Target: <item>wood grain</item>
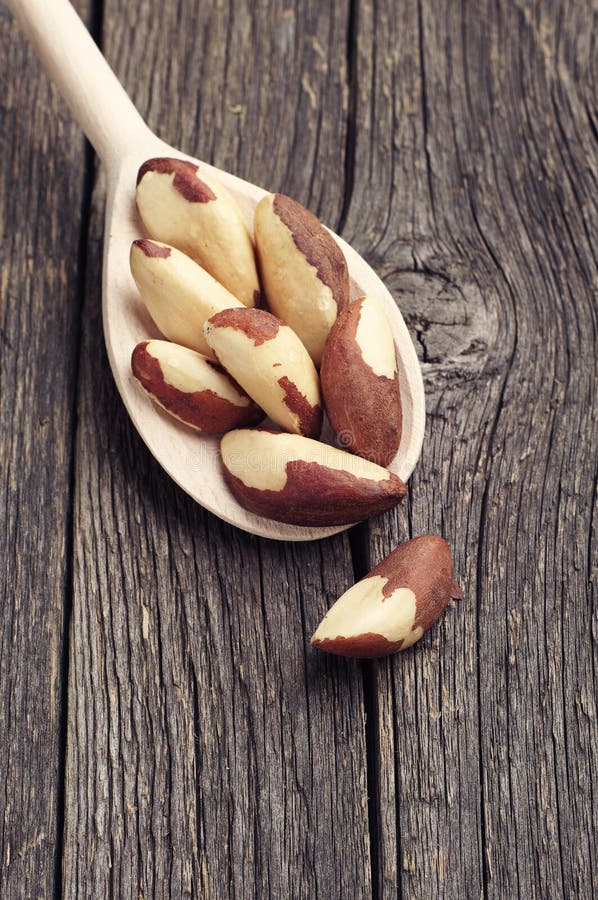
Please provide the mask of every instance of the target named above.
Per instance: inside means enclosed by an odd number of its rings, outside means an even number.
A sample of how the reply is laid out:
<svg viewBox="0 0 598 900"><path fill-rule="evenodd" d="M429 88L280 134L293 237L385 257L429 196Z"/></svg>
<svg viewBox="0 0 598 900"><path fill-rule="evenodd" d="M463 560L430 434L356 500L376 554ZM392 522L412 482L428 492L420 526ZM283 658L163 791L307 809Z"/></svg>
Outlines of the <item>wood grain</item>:
<svg viewBox="0 0 598 900"><path fill-rule="evenodd" d="M51 896L57 883L57 858L61 841L64 695L64 621L70 603L72 451L82 272L79 251L85 196L84 140L4 9L0 11L0 81L3 90L0 105L0 408L0 556L2 562L0 602L0 897ZM89 5L79 2L79 10L85 15Z"/></svg>

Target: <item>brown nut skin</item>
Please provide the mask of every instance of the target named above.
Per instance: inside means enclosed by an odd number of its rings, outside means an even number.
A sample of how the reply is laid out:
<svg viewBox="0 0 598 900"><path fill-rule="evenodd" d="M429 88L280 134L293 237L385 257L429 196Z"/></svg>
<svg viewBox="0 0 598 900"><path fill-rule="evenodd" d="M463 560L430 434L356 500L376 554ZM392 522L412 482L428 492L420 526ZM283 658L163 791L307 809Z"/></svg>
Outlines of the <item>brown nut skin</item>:
<svg viewBox="0 0 598 900"><path fill-rule="evenodd" d="M164 341L154 340L139 343L133 350L131 364L132 373L151 398L170 414L195 430L207 433L218 434L246 425L255 425L264 418L264 413L239 387L217 363L187 348Z"/></svg>
<svg viewBox="0 0 598 900"><path fill-rule="evenodd" d="M453 565L449 546L441 537L426 535L401 544L363 579L347 590L331 608L321 622L311 640L313 647L338 655L365 658L382 657L410 647L439 619L450 599L461 599L464 593L454 580Z"/></svg>
<svg viewBox="0 0 598 900"><path fill-rule="evenodd" d="M282 194L265 196L255 208L254 229L261 280L270 309L295 331L307 349L315 364L319 366L327 335L338 313L349 302L349 276L346 262L342 251L332 236L316 217L298 202Z"/></svg>
<svg viewBox="0 0 598 900"><path fill-rule="evenodd" d="M260 304L261 294L252 239L238 204L228 190L202 166L190 161L167 157L148 159L139 169L137 181L136 198L139 213L150 238L175 247L192 258L246 306L252 307Z"/></svg>
<svg viewBox="0 0 598 900"><path fill-rule="evenodd" d="M221 440L221 450L225 475L233 492L241 504L256 514L290 524L306 526L322 526L348 524L383 512L395 506L406 495L406 487L398 476L373 464L337 449L301 436L260 429L246 429L241 431L232 431Z"/></svg>
<svg viewBox="0 0 598 900"><path fill-rule="evenodd" d="M362 297L353 302L340 313L329 334L324 350L320 373L322 391L327 414L333 428L345 448L382 466L387 466L394 458L399 448L402 430L402 412L393 336L381 306L374 298Z"/></svg>

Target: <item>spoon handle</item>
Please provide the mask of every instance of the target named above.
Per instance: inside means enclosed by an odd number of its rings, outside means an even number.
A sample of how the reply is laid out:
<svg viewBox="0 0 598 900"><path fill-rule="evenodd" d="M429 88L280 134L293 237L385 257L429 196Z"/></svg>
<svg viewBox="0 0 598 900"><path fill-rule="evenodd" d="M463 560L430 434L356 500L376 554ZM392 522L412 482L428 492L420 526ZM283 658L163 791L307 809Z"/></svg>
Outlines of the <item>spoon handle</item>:
<svg viewBox="0 0 598 900"><path fill-rule="evenodd" d="M68 0L4 0L18 21L52 79L69 105L73 114L104 164L114 173L123 158L138 145L151 139L152 135L74 9Z"/></svg>

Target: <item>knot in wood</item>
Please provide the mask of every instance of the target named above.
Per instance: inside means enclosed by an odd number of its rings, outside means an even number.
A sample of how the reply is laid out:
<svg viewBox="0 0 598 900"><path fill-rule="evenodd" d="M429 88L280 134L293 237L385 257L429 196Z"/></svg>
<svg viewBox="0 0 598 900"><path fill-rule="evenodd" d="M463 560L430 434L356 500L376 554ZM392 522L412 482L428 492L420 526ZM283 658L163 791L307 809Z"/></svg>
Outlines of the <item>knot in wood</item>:
<svg viewBox="0 0 598 900"><path fill-rule="evenodd" d="M411 333L422 369L426 388L433 390L456 380L469 380L476 377L486 362L492 329L487 310L479 289L472 282L456 281L441 273L400 271L386 280Z"/></svg>

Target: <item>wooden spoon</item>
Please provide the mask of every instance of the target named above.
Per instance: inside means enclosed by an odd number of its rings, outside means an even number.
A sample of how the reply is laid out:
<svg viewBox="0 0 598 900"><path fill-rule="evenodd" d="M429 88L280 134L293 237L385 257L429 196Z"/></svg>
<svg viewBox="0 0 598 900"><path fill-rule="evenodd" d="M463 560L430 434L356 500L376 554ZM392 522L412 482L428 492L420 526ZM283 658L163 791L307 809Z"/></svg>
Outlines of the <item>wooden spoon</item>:
<svg viewBox="0 0 598 900"><path fill-rule="evenodd" d="M148 129L68 0L6 0L91 143L105 166L108 187L103 260L103 322L106 345L114 378L130 417L149 450L176 483L204 507L230 523L249 532L274 539L305 540L326 537L350 526L311 528L285 525L250 513L238 504L223 479L220 462L218 437L198 435L165 414L143 395L130 371L131 350L140 340L160 336L143 308L130 272L128 259L131 242L145 233L135 207L135 185L138 168L145 159L161 155L192 159L163 142ZM403 432L400 448L390 467L405 481L411 473L421 451L425 419L424 391L420 368L409 333L394 300L372 269L348 244L334 234L346 257L351 278L351 298L369 293L384 302L396 344L403 411ZM235 176L194 159L228 188L238 202L251 229L254 207L266 191Z"/></svg>

